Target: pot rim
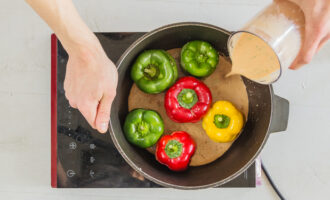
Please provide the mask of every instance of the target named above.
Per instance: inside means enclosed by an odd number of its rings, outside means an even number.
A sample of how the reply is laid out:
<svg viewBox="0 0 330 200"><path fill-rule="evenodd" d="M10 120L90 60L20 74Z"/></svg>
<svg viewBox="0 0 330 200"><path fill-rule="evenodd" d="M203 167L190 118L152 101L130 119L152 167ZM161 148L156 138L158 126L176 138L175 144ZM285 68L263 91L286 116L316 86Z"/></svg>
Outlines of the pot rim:
<svg viewBox="0 0 330 200"><path fill-rule="evenodd" d="M146 173L139 167L133 162L128 157L123 150L119 144L114 132L111 119L109 123L109 130L111 138L117 149L126 162L136 171L147 179L153 182L165 187L169 187L179 189L201 189L220 186L232 180L238 176L242 173L251 165L255 162L255 160L260 153L268 139L270 133L269 131L273 113L273 104L274 94L272 85L268 85L270 94L271 110L269 123L266 134L262 142L257 151L251 159L242 167L237 171L231 175L222 180L212 183L203 185L195 186L185 186L177 185L165 182L153 177ZM197 22L182 22L176 23L166 25L153 30L143 35L128 47L119 59L116 64L117 70L120 68L121 64L128 54L138 45L143 41L149 37L159 32L170 28L188 26L194 26L205 27L217 30L225 33L230 36L233 33L231 32L216 26L209 24Z"/></svg>

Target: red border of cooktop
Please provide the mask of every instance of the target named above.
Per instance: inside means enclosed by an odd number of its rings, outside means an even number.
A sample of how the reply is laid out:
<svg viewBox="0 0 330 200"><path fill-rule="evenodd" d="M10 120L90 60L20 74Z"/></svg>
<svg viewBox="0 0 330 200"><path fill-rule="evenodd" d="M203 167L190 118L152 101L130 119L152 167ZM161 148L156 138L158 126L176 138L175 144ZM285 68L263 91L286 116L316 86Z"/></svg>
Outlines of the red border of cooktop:
<svg viewBox="0 0 330 200"><path fill-rule="evenodd" d="M55 188L57 187L57 38L55 34L52 34L51 37L51 186Z"/></svg>

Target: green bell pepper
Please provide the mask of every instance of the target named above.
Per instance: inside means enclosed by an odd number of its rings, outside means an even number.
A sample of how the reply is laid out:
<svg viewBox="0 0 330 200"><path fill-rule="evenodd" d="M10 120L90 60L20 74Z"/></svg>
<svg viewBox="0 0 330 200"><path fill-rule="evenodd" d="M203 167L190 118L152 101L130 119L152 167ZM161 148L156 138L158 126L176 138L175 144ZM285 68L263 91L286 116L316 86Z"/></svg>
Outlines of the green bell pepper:
<svg viewBox="0 0 330 200"><path fill-rule="evenodd" d="M164 124L162 119L160 115L156 111L143 109L135 109L128 114L125 120L123 129L127 140L131 143L139 147L143 148L147 148L153 146L158 140L164 132Z"/></svg>
<svg viewBox="0 0 330 200"><path fill-rule="evenodd" d="M176 63L173 57L164 50L147 50L140 54L133 65L131 71L131 77L140 89L145 92L154 94L159 93L165 90L171 86L177 80L178 74Z"/></svg>
<svg viewBox="0 0 330 200"><path fill-rule="evenodd" d="M219 57L218 53L212 46L212 45L204 41L200 41L196 40L197 41L192 41L185 44L182 49L181 52L181 65L185 71L186 71L190 74L197 77L205 77L211 74L215 69L219 61Z"/></svg>

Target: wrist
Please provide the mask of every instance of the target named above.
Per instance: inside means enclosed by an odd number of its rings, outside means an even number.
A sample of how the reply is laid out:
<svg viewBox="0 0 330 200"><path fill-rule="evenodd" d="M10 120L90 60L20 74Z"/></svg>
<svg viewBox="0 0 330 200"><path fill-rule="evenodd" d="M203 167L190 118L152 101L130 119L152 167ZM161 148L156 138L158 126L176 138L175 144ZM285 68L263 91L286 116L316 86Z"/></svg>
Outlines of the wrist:
<svg viewBox="0 0 330 200"><path fill-rule="evenodd" d="M72 22L65 23L61 23L61 26L56 30L55 31L61 42L64 48L67 52L70 55L74 54L78 54L80 51L84 51L88 49L99 50L97 49L102 49L101 45L99 41L95 35L83 22L79 20L74 20L77 22L73 25Z"/></svg>
<svg viewBox="0 0 330 200"><path fill-rule="evenodd" d="M69 37L73 39L68 39L62 44L69 55L83 55L87 53L89 54L91 53L96 54L94 53L99 53L103 51L103 49L99 41L92 31L91 33L85 34L87 33L82 34L79 36L75 36Z"/></svg>
<svg viewBox="0 0 330 200"><path fill-rule="evenodd" d="M86 66L94 68L100 66L96 63L102 62L103 60L108 58L105 53L101 45L96 44L92 43L89 44L85 44L77 46L78 47L73 49L69 51L68 50L69 57L71 57L77 59L81 63L80 67L82 67Z"/></svg>

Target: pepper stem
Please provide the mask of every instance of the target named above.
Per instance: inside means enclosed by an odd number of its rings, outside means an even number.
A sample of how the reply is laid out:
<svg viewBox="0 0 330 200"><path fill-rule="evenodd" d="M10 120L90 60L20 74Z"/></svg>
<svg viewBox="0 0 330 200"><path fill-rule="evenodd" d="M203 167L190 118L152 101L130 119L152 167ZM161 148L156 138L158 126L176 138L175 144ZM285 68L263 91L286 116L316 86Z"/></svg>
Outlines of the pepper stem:
<svg viewBox="0 0 330 200"><path fill-rule="evenodd" d="M208 58L205 54L201 53L200 52L197 56L196 60L200 63L202 63L206 62L207 58Z"/></svg>
<svg viewBox="0 0 330 200"><path fill-rule="evenodd" d="M137 131L141 137L142 137L148 134L149 130L149 124L145 122L141 121L143 122L140 122L137 126L138 131Z"/></svg>
<svg viewBox="0 0 330 200"><path fill-rule="evenodd" d="M218 114L214 115L214 123L216 127L221 129L226 128L229 126L230 122L230 117L229 117L226 115L221 114Z"/></svg>
<svg viewBox="0 0 330 200"><path fill-rule="evenodd" d="M148 79L153 80L157 78L159 74L159 69L157 65L153 64L149 64L148 66L143 69L144 76Z"/></svg>
<svg viewBox="0 0 330 200"><path fill-rule="evenodd" d="M182 143L178 141L173 139L174 140L169 140L165 147L165 151L166 155L170 158L175 158L181 156L182 152Z"/></svg>
<svg viewBox="0 0 330 200"><path fill-rule="evenodd" d="M198 101L198 97L195 91L191 89L182 89L180 93L178 94L177 98L178 102L180 105L181 106L188 109L192 108L197 102Z"/></svg>

